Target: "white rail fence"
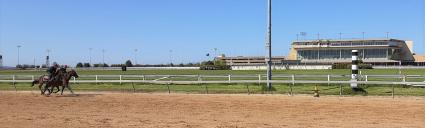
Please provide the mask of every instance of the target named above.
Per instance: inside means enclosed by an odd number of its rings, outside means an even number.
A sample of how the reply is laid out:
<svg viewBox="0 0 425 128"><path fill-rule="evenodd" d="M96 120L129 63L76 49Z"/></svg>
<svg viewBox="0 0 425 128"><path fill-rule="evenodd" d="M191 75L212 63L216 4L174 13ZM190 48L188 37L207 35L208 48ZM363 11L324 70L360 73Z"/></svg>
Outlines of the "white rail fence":
<svg viewBox="0 0 425 128"><path fill-rule="evenodd" d="M266 75L260 74L256 75L80 75L79 78L73 78L69 81L72 83L91 83L95 84L104 83L133 83L133 89L135 92L134 83L166 84L168 88L168 92L170 93L170 89L169 84L205 84L205 90L208 94L208 84L231 84L246 83L248 95L250 92L248 84L256 83L261 84L266 83ZM292 95L292 87L298 84L339 84L340 88L340 95L342 95L342 87L345 83L348 87L348 84L353 83L364 84L377 86L384 85L392 85L392 95L394 98L394 85L403 85L421 87L425 87L425 75L364 75L360 76L359 81L350 81L350 75L273 75L273 80L269 81L276 84L290 84L290 95ZM40 76L28 75L0 75L0 83L11 83L14 85L17 83L29 83L38 78Z"/></svg>
<svg viewBox="0 0 425 128"><path fill-rule="evenodd" d="M76 83L146 83L169 84L171 83L176 84L191 84L214 83L266 83L265 77L267 76L260 74L256 75L80 75L79 78L72 78L69 82ZM274 75L273 78L272 83L306 83L329 84L347 84L351 83L366 84L372 84L385 85L392 84L415 85L425 85L425 75L361 75L358 81L350 81L350 75ZM28 83L33 81L39 77L34 75L0 75L0 83L6 83L4 82L15 83Z"/></svg>

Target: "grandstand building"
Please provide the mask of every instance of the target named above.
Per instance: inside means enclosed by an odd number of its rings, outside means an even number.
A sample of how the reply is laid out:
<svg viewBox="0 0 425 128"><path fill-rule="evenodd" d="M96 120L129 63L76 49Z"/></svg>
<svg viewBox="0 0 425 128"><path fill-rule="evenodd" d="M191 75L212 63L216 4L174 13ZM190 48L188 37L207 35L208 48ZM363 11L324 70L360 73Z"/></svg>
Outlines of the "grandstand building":
<svg viewBox="0 0 425 128"><path fill-rule="evenodd" d="M374 65L398 65L400 61L402 65L425 66L425 55L416 55L413 50L413 41L409 41L397 39L340 39L338 40L310 40L296 41L292 42L288 56L274 56L272 60L273 65L281 66L288 65L329 65L337 63L351 63L351 50L359 50L359 59L366 63ZM215 58L217 60L225 61L227 65L234 66L256 66L265 65L265 56L246 56L228 57L220 56Z"/></svg>
<svg viewBox="0 0 425 128"><path fill-rule="evenodd" d="M409 41L394 39L354 39L352 40L318 40L300 41L296 41L292 43L290 52L288 56L288 60L299 60L303 63L317 63L321 64L332 63L342 63L351 61L351 50L359 50L359 59L366 63L376 63L399 62L414 62L415 60L413 49L413 42Z"/></svg>

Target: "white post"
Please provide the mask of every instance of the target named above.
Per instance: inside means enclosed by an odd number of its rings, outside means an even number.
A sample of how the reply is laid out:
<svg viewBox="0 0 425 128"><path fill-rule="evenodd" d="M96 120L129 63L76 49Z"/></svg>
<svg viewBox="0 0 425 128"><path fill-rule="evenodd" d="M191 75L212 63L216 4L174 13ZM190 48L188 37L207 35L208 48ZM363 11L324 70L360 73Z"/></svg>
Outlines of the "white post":
<svg viewBox="0 0 425 128"><path fill-rule="evenodd" d="M365 75L365 80L367 83L368 79L368 75Z"/></svg>
<svg viewBox="0 0 425 128"><path fill-rule="evenodd" d="M330 79L330 75L327 75L327 78L328 84L329 86Z"/></svg>
<svg viewBox="0 0 425 128"><path fill-rule="evenodd" d="M143 82L145 82L145 75L141 76L143 77Z"/></svg>
<svg viewBox="0 0 425 128"><path fill-rule="evenodd" d="M95 81L97 85L98 82L98 75L95 75Z"/></svg>
<svg viewBox="0 0 425 128"><path fill-rule="evenodd" d="M406 82L406 75L403 75L403 82Z"/></svg>
<svg viewBox="0 0 425 128"><path fill-rule="evenodd" d="M120 84L122 84L122 75L119 75Z"/></svg>
<svg viewBox="0 0 425 128"><path fill-rule="evenodd" d="M261 74L259 74L258 77L258 83L260 86L261 82Z"/></svg>
<svg viewBox="0 0 425 128"><path fill-rule="evenodd" d="M73 78L73 82L75 85L76 81L76 78L74 76Z"/></svg>
<svg viewBox="0 0 425 128"><path fill-rule="evenodd" d="M34 79L34 75L32 75L32 81L34 81L35 77Z"/></svg>
<svg viewBox="0 0 425 128"><path fill-rule="evenodd" d="M14 85L15 83L15 75L12 75L12 79Z"/></svg>
<svg viewBox="0 0 425 128"><path fill-rule="evenodd" d="M228 82L230 85L231 81L231 75L228 75Z"/></svg>
<svg viewBox="0 0 425 128"><path fill-rule="evenodd" d="M294 86L295 82L295 75L293 73L292 78L292 83Z"/></svg>

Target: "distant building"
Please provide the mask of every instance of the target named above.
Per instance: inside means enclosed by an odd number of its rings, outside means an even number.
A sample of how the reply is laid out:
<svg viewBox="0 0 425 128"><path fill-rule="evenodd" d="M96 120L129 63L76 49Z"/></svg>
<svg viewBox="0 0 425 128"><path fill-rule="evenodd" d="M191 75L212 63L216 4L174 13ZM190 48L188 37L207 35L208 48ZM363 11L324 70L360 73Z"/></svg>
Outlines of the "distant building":
<svg viewBox="0 0 425 128"><path fill-rule="evenodd" d="M3 58L1 54L0 55L0 68L4 67L3 66Z"/></svg>
<svg viewBox="0 0 425 128"><path fill-rule="evenodd" d="M265 58L266 60L265 56L242 56L230 57L218 56L220 57L216 57L215 60L223 61L227 64L226 65L234 66L232 65L263 65L266 63ZM276 56L272 57L272 63L277 64L283 63L285 59L285 57L283 56Z"/></svg>

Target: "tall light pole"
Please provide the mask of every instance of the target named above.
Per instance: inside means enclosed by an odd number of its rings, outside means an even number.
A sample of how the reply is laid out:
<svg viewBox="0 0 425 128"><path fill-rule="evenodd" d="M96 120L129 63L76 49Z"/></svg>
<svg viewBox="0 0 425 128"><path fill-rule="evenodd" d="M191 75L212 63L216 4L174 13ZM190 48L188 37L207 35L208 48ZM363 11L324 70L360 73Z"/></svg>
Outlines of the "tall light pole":
<svg viewBox="0 0 425 128"><path fill-rule="evenodd" d="M102 63L103 61L102 65L103 69L105 68L105 64L104 57L105 49L102 49Z"/></svg>
<svg viewBox="0 0 425 128"><path fill-rule="evenodd" d="M134 56L134 62L136 66L137 64L137 55L138 49L134 49L134 53L135 51Z"/></svg>
<svg viewBox="0 0 425 128"><path fill-rule="evenodd" d="M46 49L47 54L46 59L46 68L50 67L50 54L51 50L50 49Z"/></svg>
<svg viewBox="0 0 425 128"><path fill-rule="evenodd" d="M92 55L92 50L94 49L90 48L89 49L89 65L93 65L92 64L92 56L91 53ZM89 66L91 67L93 66Z"/></svg>
<svg viewBox="0 0 425 128"><path fill-rule="evenodd" d="M389 36L390 32L386 32L386 38L389 39Z"/></svg>
<svg viewBox="0 0 425 128"><path fill-rule="evenodd" d="M272 19L272 10L271 12L272 6L272 0L268 0L268 16L267 37L267 41L266 46L268 53L266 58L267 68L267 87L269 91L272 89L272 82L271 84L272 76L272 72L271 68L272 62L272 54L271 50L272 50L271 46L272 40L271 36L272 26L271 27Z"/></svg>
<svg viewBox="0 0 425 128"><path fill-rule="evenodd" d="M18 60L18 65L20 65L20 49L22 46L21 45L17 45L18 53L18 58L17 56Z"/></svg>
<svg viewBox="0 0 425 128"><path fill-rule="evenodd" d="M173 62L172 57L172 52L174 51L170 50L169 49L169 55L170 63L170 67L171 67L173 63L172 60Z"/></svg>

